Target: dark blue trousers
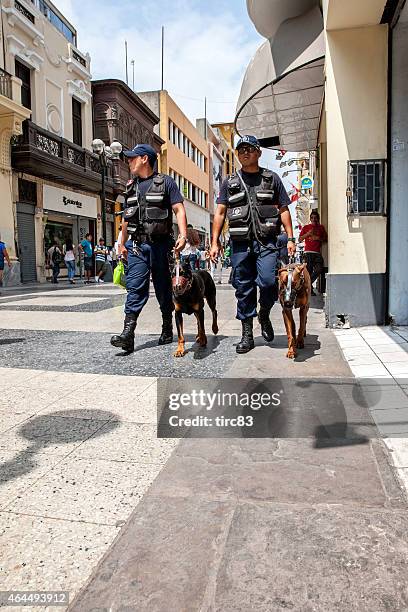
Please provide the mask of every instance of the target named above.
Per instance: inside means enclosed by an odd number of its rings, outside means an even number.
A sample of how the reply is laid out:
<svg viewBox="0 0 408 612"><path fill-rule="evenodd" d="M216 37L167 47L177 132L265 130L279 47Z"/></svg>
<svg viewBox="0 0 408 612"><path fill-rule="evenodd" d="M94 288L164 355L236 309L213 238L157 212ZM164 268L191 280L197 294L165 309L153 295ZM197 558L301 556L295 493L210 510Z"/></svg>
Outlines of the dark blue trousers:
<svg viewBox="0 0 408 612"><path fill-rule="evenodd" d="M168 256L174 245L173 237L164 237L152 242L140 244L137 249L133 249L133 240L128 240L125 245L128 252L128 261L126 273L126 280L127 298L125 306L125 314L133 313L138 315L148 300L149 294L150 273L151 273L156 296L159 303L162 314L166 315L172 313L173 309L171 279Z"/></svg>
<svg viewBox="0 0 408 612"><path fill-rule="evenodd" d="M268 243L268 248L255 241L244 242L232 241L232 249L231 262L233 270L232 284L235 289L235 293L237 300L237 319L242 320L248 318L255 317L257 313L257 287L259 287L259 303L261 307L271 309L278 297L276 272L279 250L275 243Z"/></svg>

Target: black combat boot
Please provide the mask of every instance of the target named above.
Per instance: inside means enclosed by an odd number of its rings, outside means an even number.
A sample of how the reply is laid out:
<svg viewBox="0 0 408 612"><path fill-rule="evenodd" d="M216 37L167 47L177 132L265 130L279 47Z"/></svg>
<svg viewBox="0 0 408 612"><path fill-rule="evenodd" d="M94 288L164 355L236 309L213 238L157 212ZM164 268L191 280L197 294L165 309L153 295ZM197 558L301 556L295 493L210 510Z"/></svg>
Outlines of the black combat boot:
<svg viewBox="0 0 408 612"><path fill-rule="evenodd" d="M134 351L134 334L138 315L134 313L129 313L125 315L124 325L124 329L120 335L115 335L111 337L111 343L114 347L121 348L125 351L130 353Z"/></svg>
<svg viewBox="0 0 408 612"><path fill-rule="evenodd" d="M243 354L248 352L254 348L253 329L253 318L248 318L241 321L242 325L242 336L241 341L237 344L236 349L236 353Z"/></svg>
<svg viewBox="0 0 408 612"><path fill-rule="evenodd" d="M263 338L268 342L272 342L274 339L274 332L272 324L269 317L270 313L270 309L260 307L258 315L258 320L261 326L261 330Z"/></svg>
<svg viewBox="0 0 408 612"><path fill-rule="evenodd" d="M173 342L173 316L171 312L167 314L162 314L162 331L157 345L163 345L168 344Z"/></svg>

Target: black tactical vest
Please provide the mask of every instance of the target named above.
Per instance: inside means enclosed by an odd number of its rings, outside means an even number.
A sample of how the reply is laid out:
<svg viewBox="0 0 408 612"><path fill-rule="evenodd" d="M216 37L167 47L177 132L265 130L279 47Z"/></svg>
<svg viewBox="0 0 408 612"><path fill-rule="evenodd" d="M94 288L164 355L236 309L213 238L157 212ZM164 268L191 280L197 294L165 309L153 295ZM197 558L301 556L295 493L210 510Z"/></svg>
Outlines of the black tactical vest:
<svg viewBox="0 0 408 612"><path fill-rule="evenodd" d="M162 236L171 234L171 213L166 194L164 174L158 174L153 176L151 184L146 193L142 195L139 190L137 181L133 180L128 183L125 195L125 201L124 220L128 222L128 233L138 233L147 237Z"/></svg>
<svg viewBox="0 0 408 612"><path fill-rule="evenodd" d="M276 238L280 224L279 206L274 203L276 196L274 185L274 176L272 172L266 169L262 169L262 179L259 186L245 188L243 179L237 173L229 177L227 190L228 194L227 213L229 224L229 232L232 240L249 240L253 238L260 240L264 240Z"/></svg>

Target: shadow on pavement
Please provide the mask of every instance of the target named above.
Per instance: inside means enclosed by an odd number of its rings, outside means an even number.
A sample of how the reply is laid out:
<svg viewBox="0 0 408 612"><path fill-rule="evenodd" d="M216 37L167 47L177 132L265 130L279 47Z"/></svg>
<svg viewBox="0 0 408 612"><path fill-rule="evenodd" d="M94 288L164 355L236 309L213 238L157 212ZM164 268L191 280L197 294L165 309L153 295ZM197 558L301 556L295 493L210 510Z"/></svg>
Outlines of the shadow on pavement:
<svg viewBox="0 0 408 612"><path fill-rule="evenodd" d="M78 410L66 410L44 415L40 415L30 419L17 429L18 435L28 441L30 445L25 450L21 451L12 459L0 465L0 486L5 483L28 473L36 467L35 455L53 444L71 444L75 442L83 442L89 438L107 434L119 426L120 422L111 420L118 415L111 412L99 410L91 410L87 411L88 418L80 418ZM96 431L89 426L97 420L100 426Z"/></svg>

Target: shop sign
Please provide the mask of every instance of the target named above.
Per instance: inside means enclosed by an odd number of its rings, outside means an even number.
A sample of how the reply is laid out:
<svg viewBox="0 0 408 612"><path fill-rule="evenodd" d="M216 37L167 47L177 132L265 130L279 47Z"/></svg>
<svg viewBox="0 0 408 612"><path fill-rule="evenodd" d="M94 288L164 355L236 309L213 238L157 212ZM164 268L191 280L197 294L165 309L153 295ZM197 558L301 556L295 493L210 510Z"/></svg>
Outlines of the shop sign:
<svg viewBox="0 0 408 612"><path fill-rule="evenodd" d="M43 192L43 206L45 210L56 211L68 214L92 218L96 219L97 213L97 198L48 185L44 185Z"/></svg>
<svg viewBox="0 0 408 612"><path fill-rule="evenodd" d="M301 180L301 185L302 189L312 189L313 185L313 179L309 176L303 176Z"/></svg>

